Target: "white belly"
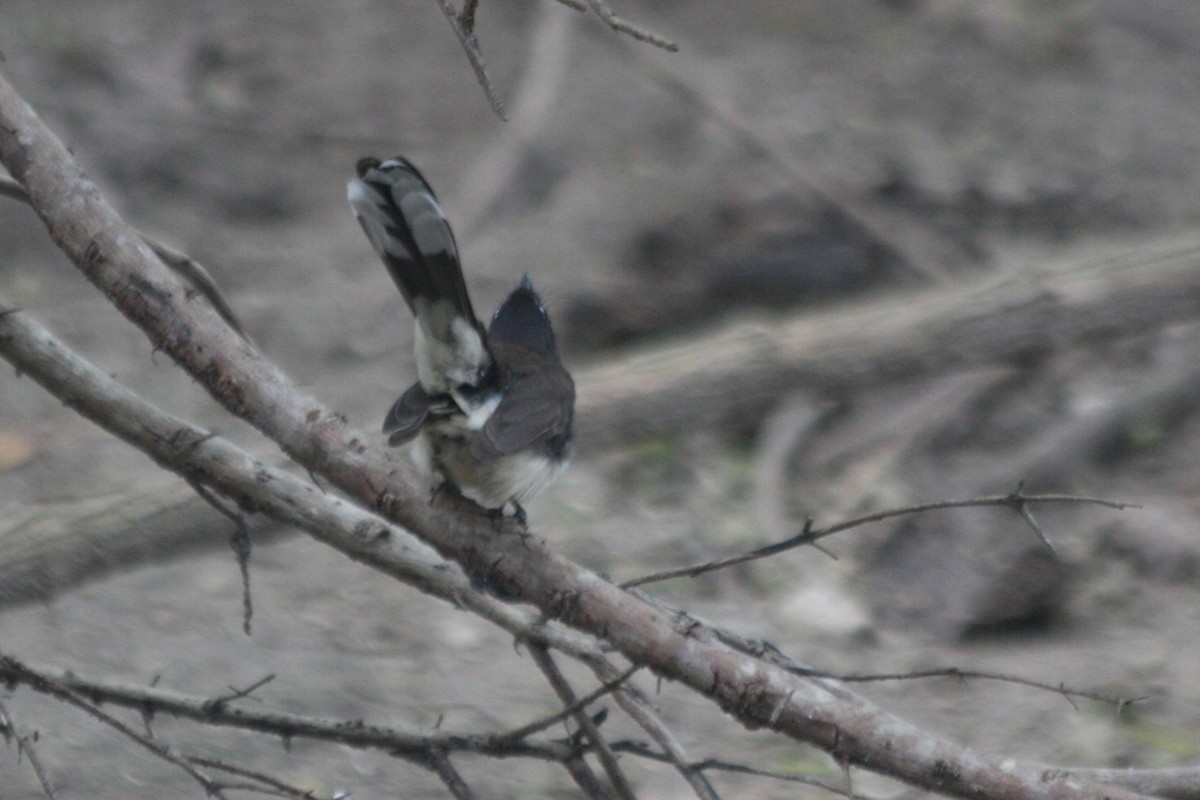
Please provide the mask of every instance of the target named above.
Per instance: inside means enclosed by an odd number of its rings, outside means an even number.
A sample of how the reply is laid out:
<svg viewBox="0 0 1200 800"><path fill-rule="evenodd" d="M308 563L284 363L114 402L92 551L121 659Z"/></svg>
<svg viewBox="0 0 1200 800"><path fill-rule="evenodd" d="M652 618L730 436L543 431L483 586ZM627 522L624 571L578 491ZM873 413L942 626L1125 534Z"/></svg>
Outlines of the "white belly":
<svg viewBox="0 0 1200 800"><path fill-rule="evenodd" d="M419 469L426 474L447 479L459 488L462 494L486 508L499 509L509 502L522 503L535 495L555 480L566 466L565 460L554 460L540 454L520 453L493 459L480 460L469 451L469 436L453 439L442 436L431 437L424 429L412 444L410 454Z"/></svg>

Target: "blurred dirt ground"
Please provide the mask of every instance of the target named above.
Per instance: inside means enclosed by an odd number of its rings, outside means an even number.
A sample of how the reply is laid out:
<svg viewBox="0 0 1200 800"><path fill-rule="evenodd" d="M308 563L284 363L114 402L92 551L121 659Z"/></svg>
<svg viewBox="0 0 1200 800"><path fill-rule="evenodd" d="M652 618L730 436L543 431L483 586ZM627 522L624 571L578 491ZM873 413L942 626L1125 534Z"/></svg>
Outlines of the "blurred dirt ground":
<svg viewBox="0 0 1200 800"><path fill-rule="evenodd" d="M404 153L422 167L452 215L478 309L489 309L528 270L549 300L573 368L736 319L977 276L1084 248L1099 254L1200 226L1200 5L1162 0L885 0L622 2L616 11L680 43L677 55L632 42L555 3L484 0L478 20L484 54L513 122L496 121L436 3L360 1L264 3L9 0L0 10L0 69L59 135L129 221L207 264L262 348L311 392L371 432L411 373L409 319L344 204L344 186L359 155ZM536 531L577 561L619 579L756 544L810 514L825 523L870 508L1012 489L1019 480L1142 503L1144 511L1037 510L1062 559L1047 559L1023 524L999 512L932 518L834 539L838 562L808 551L658 590L674 602L817 666L860 673L960 665L1151 699L1125 713L1011 685L943 680L866 686L863 692L916 723L987 752L1064 765L1182 766L1200 759L1200 506L1196 492L1198 425L1188 404L1168 414L1150 401L1098 443L1057 454L1037 447L1139 391L1189 382L1200 333L1184 323L1131 341L1101 341L1028 364L981 365L977 374L933 377L844 398L780 398L780 414L723 431L692 431L603 451L582 441L568 477L529 509ZM89 583L46 603L0 609L0 650L32 661L209 696L277 674L256 696L271 708L336 718L493 730L525 723L557 705L529 659L493 628L370 572L300 536L254 552L255 633L241 633L240 574L225 545L229 524L214 515L212 550ZM28 208L0 202L0 290L146 398L247 444L258 440L150 347L59 255ZM0 382L0 513L11 519L35 507L109 496L170 479L10 371ZM41 732L37 749L63 798L200 796L184 776L78 714L20 688L7 703L20 722ZM435 776L382 755L212 730L159 718L154 732L184 750L248 763L318 791L351 790L354 797L445 797ZM730 723L712 706L664 684L660 708L691 753L838 777L838 768L814 750ZM547 765L462 759L464 775L486 797L575 797L567 775ZM36 796L35 776L11 745L0 751L0 798ZM672 772L626 761L643 798L688 796ZM793 797L788 784L726 775L714 780L728 797ZM855 790L878 796L914 796L913 791L856 771ZM798 448L769 456L773 437L794 437ZM610 734L643 738L614 714Z"/></svg>

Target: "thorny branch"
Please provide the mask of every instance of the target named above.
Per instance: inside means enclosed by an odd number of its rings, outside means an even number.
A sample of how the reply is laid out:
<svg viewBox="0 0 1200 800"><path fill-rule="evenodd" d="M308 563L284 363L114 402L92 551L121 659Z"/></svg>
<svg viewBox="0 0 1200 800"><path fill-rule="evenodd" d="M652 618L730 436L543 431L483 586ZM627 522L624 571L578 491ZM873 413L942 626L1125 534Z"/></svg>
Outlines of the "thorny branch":
<svg viewBox="0 0 1200 800"><path fill-rule="evenodd" d="M858 683L913 680L947 677L965 681L971 679L996 681L1025 686L1058 694L1078 711L1074 698L1084 699L1115 706L1119 714L1127 706L1150 699L1148 695L1129 697L1114 696L1108 693L1070 688L1063 683L1053 684L1014 675L953 667L935 668L892 673L841 673L797 667L790 670L796 674L833 679L845 683Z"/></svg>
<svg viewBox="0 0 1200 800"><path fill-rule="evenodd" d="M811 545L834 534L865 525L897 517L953 508L1002 506L1014 509L1031 525L1039 539L1053 552L1054 548L1028 513L1028 505L1036 503L1075 503L1099 505L1118 510L1137 508L1137 504L1114 501L1102 498L1063 494L1049 494L1027 495L1022 493L1023 486L1019 485L1016 491L1008 495L934 502L874 512L823 528L814 527L811 519L806 522L801 532L778 542L763 546L737 555L684 567L660 571L625 581L620 586L628 589L679 577L693 577L729 567L768 557L803 546Z"/></svg>
<svg viewBox="0 0 1200 800"><path fill-rule="evenodd" d="M26 683L36 690L51 695L64 702L81 710L165 761L177 766L203 787L211 797L225 798L220 783L202 774L185 758L176 753L168 746L148 736L139 733L101 709L97 705L57 680L30 669L11 657L0 653L0 671L12 680L16 679Z"/></svg>
<svg viewBox="0 0 1200 800"><path fill-rule="evenodd" d="M6 668L15 661L0 654L0 679L27 682L36 690L40 687L29 676L60 684L99 703L108 703L152 714L164 713L219 726L231 727L289 738L308 738L363 749L376 749L419 763L457 753L499 758L524 757L567 764L593 749L568 740L531 740L532 730L562 720L562 711L534 724L507 732L488 734L460 733L401 725L378 726L355 722L328 720L268 710L236 708L210 698L189 696L153 687L135 686L94 679L76 673L22 664L19 672ZM621 741L610 744L613 751L679 767L699 776L706 772L737 772L802 783L842 793L838 787L814 778L774 773L720 759L710 758L677 764L675 758L642 742ZM256 772L210 759L188 757L196 765L241 775L269 785L272 779ZM602 693L614 691L618 687L609 683L563 711L574 713Z"/></svg>
<svg viewBox="0 0 1200 800"><path fill-rule="evenodd" d="M394 724L383 726L366 724L362 721L335 721L276 711L238 706L232 703L213 703L211 698L191 696L154 687L132 685L97 679L55 668L31 666L0 652L0 679L28 685L36 691L54 695L53 686L74 696L154 714L165 714L216 726L233 728L289 738L300 738L331 742L360 749L376 749L418 761L426 758L433 751L500 757L519 756L551 761L563 760L572 748L560 741L520 739L514 740L503 734L472 734Z"/></svg>

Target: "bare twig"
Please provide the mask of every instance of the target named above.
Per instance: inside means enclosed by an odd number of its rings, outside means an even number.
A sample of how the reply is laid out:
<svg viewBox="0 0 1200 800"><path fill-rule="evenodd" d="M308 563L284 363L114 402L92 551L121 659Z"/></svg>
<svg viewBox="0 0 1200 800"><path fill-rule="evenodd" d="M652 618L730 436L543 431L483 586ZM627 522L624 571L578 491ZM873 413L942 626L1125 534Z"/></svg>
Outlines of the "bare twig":
<svg viewBox="0 0 1200 800"><path fill-rule="evenodd" d="M688 764L689 769L697 773L712 772L722 772L755 776L814 787L838 795L850 797L854 800L868 800L860 795L848 795L843 781L836 783L803 775L761 769L718 758L708 758ZM613 748L618 752L630 754L661 763L670 763L669 759L661 753L650 748L644 742L626 741L613 742Z"/></svg>
<svg viewBox="0 0 1200 800"><path fill-rule="evenodd" d="M826 678L848 683L917 680L945 677L957 678L964 681L970 679L989 680L1020 685L1050 692L1061 696L1077 710L1073 698L1085 699L1112 705L1120 712L1127 706L1146 700L1149 696L1124 697L1091 690L1074 689L1062 683L1054 684L1010 674L951 667L934 668L892 673L840 673L795 666L789 670L795 674Z"/></svg>
<svg viewBox="0 0 1200 800"><path fill-rule="evenodd" d="M219 520L190 486L166 474L161 481L145 481L107 497L79 499L56 498L44 505L29 505L0 523L0 538L5 542L0 555L0 610L24 603L45 601L85 582L148 563L160 563L222 545ZM248 520L255 542L262 543L291 532L292 528L262 514Z"/></svg>
<svg viewBox="0 0 1200 800"><path fill-rule="evenodd" d="M547 729L561 721L584 711L588 705L622 687L631 676L641 668L637 664L622 672L616 679L605 683L590 693L570 704L558 712L503 734L499 734L495 737L499 743L515 742Z"/></svg>
<svg viewBox="0 0 1200 800"><path fill-rule="evenodd" d="M546 649L539 645L531 645L528 649L535 662L565 706L575 708L573 715L577 723L586 734L596 752L617 796L625 800L635 800L635 796L630 785L606 740L599 731L599 726L583 707L579 706L574 692Z"/></svg>
<svg viewBox="0 0 1200 800"><path fill-rule="evenodd" d="M599 777L585 759L582 752L577 752L563 763L568 773L586 797L590 800L613 800L614 796L611 790Z"/></svg>
<svg viewBox="0 0 1200 800"><path fill-rule="evenodd" d="M625 686L614 694L614 698L623 711L649 735L660 748L662 759L673 766L690 786L701 800L719 800L716 792L702 772L692 768L687 752L668 726L653 709L645 697L631 686ZM612 665L592 665L602 677L613 670Z"/></svg>
<svg viewBox="0 0 1200 800"><path fill-rule="evenodd" d="M441 750L431 750L427 755L427 765L442 781L453 797L459 800L475 800L475 796L459 773L450 762L446 753Z"/></svg>
<svg viewBox="0 0 1200 800"><path fill-rule="evenodd" d="M714 630L722 641L740 651L754 656L797 675L846 683L861 683L883 681L927 679L941 677L955 677L962 680L977 679L1005 682L1050 692L1061 696L1075 708L1074 697L1113 705L1119 714L1126 706L1145 700L1148 696L1124 697L1096 691L1071 688L1062 683L1051 683L1011 674L951 667L944 667L893 673L846 673L817 669L795 661L773 644L765 640L749 640L721 627Z"/></svg>
<svg viewBox="0 0 1200 800"><path fill-rule="evenodd" d="M271 682L277 677L274 673L266 675L248 686L240 689L230 686L230 693L211 698L206 702L209 709L215 709L227 703L232 701L249 697L254 691Z"/></svg>
<svg viewBox="0 0 1200 800"><path fill-rule="evenodd" d="M214 308L229 325L243 338L250 342L249 336L233 308L210 274L204 266L187 255L144 234L139 234L142 239L162 262L183 278L212 304ZM28 205L32 204L30 196L20 184L11 179L0 176L0 196L8 197Z"/></svg>
<svg viewBox="0 0 1200 800"><path fill-rule="evenodd" d="M119 720L105 712L95 704L61 682L29 668L10 656L0 654L0 672L19 679L38 691L49 694L83 711L165 761L178 767L200 784L209 795L220 798L225 797L219 784L201 773L184 758L175 753L171 748L157 740L137 732Z"/></svg>
<svg viewBox="0 0 1200 800"><path fill-rule="evenodd" d="M1057 557L1057 550L1048 538L1034 517L1027 501L1022 494L1024 484L1022 480L1012 496L1014 507L1022 518L1029 526L1039 540L1052 556Z"/></svg>
<svg viewBox="0 0 1200 800"><path fill-rule="evenodd" d="M457 16L458 21L463 30L469 34L474 34L475 18L479 0L464 0L462 9Z"/></svg>
<svg viewBox="0 0 1200 800"><path fill-rule="evenodd" d="M229 508L201 482L188 478L188 482L197 495L234 524L234 531L229 540L230 546L235 554L241 576L243 595L243 630L246 635L250 635L253 612L252 598L250 586L249 561L252 550L249 528L244 514L239 510Z"/></svg>
<svg viewBox="0 0 1200 800"><path fill-rule="evenodd" d="M502 120L507 120L505 109L491 81L484 63L477 36L474 31L474 14L476 3L468 0L460 14L449 0L437 0L453 31L460 42L479 83L485 94L495 114Z"/></svg>
<svg viewBox="0 0 1200 800"><path fill-rule="evenodd" d="M0 734L7 738L11 737L16 743L19 753L24 755L38 780L46 797L50 800L55 800L56 796L52 788L48 777L28 736L24 735L19 731L5 704L0 700Z"/></svg>
<svg viewBox="0 0 1200 800"><path fill-rule="evenodd" d="M155 687L132 685L86 677L76 672L48 667L32 667L0 653L0 680L26 684L37 691L54 694L48 687L59 686L74 694L100 702L140 710L149 710L212 725L293 738L303 738L330 742L361 749L375 749L420 762L432 751L472 753L485 756L506 757L519 756L551 761L563 761L573 750L563 743L523 741L500 742L493 735L460 733L401 725L377 726L339 720L329 720L263 709L233 708L228 703L214 704L207 698L182 694Z"/></svg>
<svg viewBox="0 0 1200 800"><path fill-rule="evenodd" d="M474 238L486 224L497 216L491 213L510 201L514 175L522 164L531 142L544 133L548 117L553 110L568 76L576 18L572 15L560 13L548 4L539 4L535 9L531 28L527 36L528 48L521 79L511 106L511 121L487 145L476 152L469 166L463 173L469 177L472 190L459 194L454 203L455 228L464 241Z"/></svg>
<svg viewBox="0 0 1200 800"><path fill-rule="evenodd" d="M189 256L153 238L143 234L142 238L160 260L183 278L212 304L214 308L227 323L244 339L251 341L250 336L228 300L206 268Z"/></svg>
<svg viewBox="0 0 1200 800"><path fill-rule="evenodd" d="M463 48L469 62L495 114L502 120L507 121L507 114L487 71L475 29L475 19L479 0L463 0L462 9L456 9L450 0L436 0ZM625 34L636 40L673 52L679 50L678 45L668 39L627 21L612 11L603 0L558 0L564 5L581 12L591 11L614 31Z"/></svg>
<svg viewBox="0 0 1200 800"><path fill-rule="evenodd" d="M312 790L299 788L259 771L227 763L218 759L206 757L187 756L187 760L192 764L212 770L220 771L246 778L255 782L245 788L253 791L302 800L320 800L320 796Z"/></svg>
<svg viewBox="0 0 1200 800"><path fill-rule="evenodd" d="M670 52L677 52L679 48L678 44L646 29L628 22L611 10L604 0L585 0L581 3L576 0L559 0L559 2L577 10L590 9L615 32L623 33L638 41L650 44Z"/></svg>
<svg viewBox="0 0 1200 800"><path fill-rule="evenodd" d="M1000 506L1012 508L1020 513L1030 503L1071 503L1094 504L1118 510L1140 507L1135 503L1118 502L1103 498L1064 494L1024 495L1019 486L1017 491L1008 495L983 497L961 500L942 501L874 512L823 528L816 528L809 519L800 533L784 540L733 556L685 567L660 571L623 582L622 588L631 588L678 577L693 577L747 562L768 557L815 542L842 531L897 517L953 508Z"/></svg>

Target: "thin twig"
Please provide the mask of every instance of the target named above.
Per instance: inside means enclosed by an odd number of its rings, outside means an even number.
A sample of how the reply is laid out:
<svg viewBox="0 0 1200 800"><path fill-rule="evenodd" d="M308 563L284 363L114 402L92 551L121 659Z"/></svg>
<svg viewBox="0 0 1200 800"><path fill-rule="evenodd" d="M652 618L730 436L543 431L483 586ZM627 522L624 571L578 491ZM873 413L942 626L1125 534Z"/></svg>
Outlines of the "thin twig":
<svg viewBox="0 0 1200 800"><path fill-rule="evenodd" d="M249 696L258 689L274 680L277 676L273 673L261 678L249 686L241 689L230 686L230 693L209 699L206 704L209 708L214 709L221 707L231 701L245 698Z"/></svg>
<svg viewBox="0 0 1200 800"><path fill-rule="evenodd" d="M0 700L0 732L6 737L11 736L16 742L19 754L23 754L28 761L38 780L41 785L43 792L49 800L55 800L56 796L52 788L48 777L28 737L19 732L13 719L4 703Z"/></svg>
<svg viewBox="0 0 1200 800"><path fill-rule="evenodd" d="M831 679L848 683L917 680L945 677L957 678L961 680L974 679L990 680L1020 685L1047 691L1061 696L1077 710L1077 706L1072 698L1087 699L1115 706L1120 711L1130 705L1147 700L1150 696L1123 697L1095 691L1070 688L1063 683L1053 684L1010 674L951 667L934 668L894 673L839 673L800 667L788 668L794 674Z"/></svg>
<svg viewBox="0 0 1200 800"><path fill-rule="evenodd" d="M210 796L225 798L219 784L200 773L184 758L178 755L168 746L150 737L140 734L67 686L43 674L30 669L12 657L0 653L0 670L9 675L18 677L36 690L49 694L79 709L123 735L160 758L178 767L200 784Z"/></svg>
<svg viewBox="0 0 1200 800"><path fill-rule="evenodd" d="M465 781L451 763L445 751L438 749L430 751L427 756L427 763L430 769L439 777L450 792L458 800L475 800L475 796Z"/></svg>
<svg viewBox="0 0 1200 800"><path fill-rule="evenodd" d="M453 31L460 42L479 83L485 94L495 114L503 121L507 121L505 108L496 91L487 72L477 38L474 32L474 3L465 4L462 15L449 0L437 0Z"/></svg>
<svg viewBox="0 0 1200 800"><path fill-rule="evenodd" d="M250 787L254 791L305 800L318 800L318 795L312 790L298 788L264 773L224 762L215 758L188 756L187 760L192 764L214 770L218 770L250 779L262 785Z"/></svg>
<svg viewBox="0 0 1200 800"><path fill-rule="evenodd" d="M482 229L504 215L495 213L507 203L518 171L528 155L531 143L543 135L568 77L576 24L575 17L543 3L537 6L526 37L527 47L520 79L510 105L511 122L499 136L491 137L491 143L477 151L463 173L470 178L471 191L460 194L455 203L456 229L463 241L474 240Z"/></svg>
<svg viewBox="0 0 1200 800"><path fill-rule="evenodd" d="M232 306L206 268L189 256L145 234L140 234L142 239L162 262L183 278L197 291L209 301L224 320L246 341L251 341L245 328ZM32 205L30 196L21 184L9 178L0 177L0 196L11 198L28 205Z"/></svg>
<svg viewBox="0 0 1200 800"><path fill-rule="evenodd" d="M526 757L561 762L571 754L572 748L560 742L527 740L498 744L492 735L461 733L394 724L386 727L365 724L361 721L329 720L284 712L230 707L223 703L213 704L210 698L182 694L153 687L126 684L86 677L75 672L46 667L32 667L0 653L0 682L22 683L39 692L53 694L49 687L58 686L94 701L137 710L148 710L211 725L281 736L331 742L360 749L377 749L415 761L423 760L430 751L461 752L496 757Z"/></svg>
<svg viewBox="0 0 1200 800"><path fill-rule="evenodd" d="M563 765L572 779L589 800L613 800L614 796L611 790L603 782L585 759L582 751L578 751L565 760Z"/></svg>
<svg viewBox="0 0 1200 800"><path fill-rule="evenodd" d="M1088 690L1070 688L1063 683L1054 684L1017 675L952 667L943 667L892 673L842 673L813 668L797 662L772 643L763 639L749 640L723 628L715 628L716 632L721 641L737 650L784 669L796 675L848 683L928 679L940 677L956 677L962 679L980 679L1011 683L1050 692L1061 696L1075 708L1072 698L1082 698L1115 706L1119 714L1126 706L1148 699L1148 696L1125 697Z"/></svg>
<svg viewBox="0 0 1200 800"><path fill-rule="evenodd" d="M215 493L198 480L189 477L188 483L198 495L214 509L233 522L235 527L230 539L230 546L236 557L241 577L243 593L243 630L246 635L250 635L253 612L252 598L250 585L249 560L252 550L249 528L244 514L239 510L231 509L218 499Z"/></svg>
<svg viewBox="0 0 1200 800"><path fill-rule="evenodd" d="M867 800L860 795L847 795L843 781L837 784L807 776L761 769L716 758L708 758L687 764L689 769L698 773L709 771L724 772L762 777L819 788L837 795L852 797L856 800ZM613 743L614 750L662 763L670 763L670 759L661 753L650 748L643 742L621 740Z"/></svg>
<svg viewBox="0 0 1200 800"><path fill-rule="evenodd" d="M679 48L678 44L646 29L629 23L611 10L603 0L585 0L587 6L615 32L623 33L639 41L644 42L671 52L677 52Z"/></svg>
<svg viewBox="0 0 1200 800"><path fill-rule="evenodd" d="M747 562L768 557L815 542L837 533L860 526L897 517L953 508L1001 506L1013 508L1019 512L1029 503L1071 503L1094 504L1118 510L1141 507L1136 504L1095 497L1065 494L1024 495L1019 488L1015 493L1001 496L991 496L962 500L942 501L874 512L823 528L816 528L809 519L800 533L784 540L733 556L685 567L660 571L623 582L620 586L627 589L678 577L693 577Z"/></svg>
<svg viewBox="0 0 1200 800"><path fill-rule="evenodd" d="M160 260L183 278L210 302L221 317L246 341L252 341L242 322L212 276L204 266L191 257L143 233L142 238Z"/></svg>
<svg viewBox="0 0 1200 800"><path fill-rule="evenodd" d="M599 727L591 717L580 707L573 713L576 721L587 736L596 752L617 796L625 800L636 800L631 787L606 740L599 731ZM544 646L533 644L528 649L536 664L543 673L562 702L567 706L576 706L577 700L574 691L561 673L547 649Z"/></svg>
<svg viewBox="0 0 1200 800"><path fill-rule="evenodd" d="M718 794L702 772L692 768L687 752L672 731L654 710L648 700L631 686L626 686L614 694L614 698L623 711L650 736L661 749L662 759L674 767L701 800L719 800Z"/></svg>
<svg viewBox="0 0 1200 800"><path fill-rule="evenodd" d="M1034 517L1028 503L1024 501L1023 496L1024 481L1020 481L1015 492L1012 496L1015 507L1020 515L1033 531L1036 536L1053 557L1057 557L1057 550L1048 538Z"/></svg>
<svg viewBox="0 0 1200 800"><path fill-rule="evenodd" d="M461 10L455 9L451 0L437 0L453 31L460 42L479 83L497 117L504 121L508 120L505 108L491 80L484 62L478 38L475 31L476 15L479 0L464 0ZM645 28L632 24L613 12L603 0L558 0L564 5L581 12L591 11L614 31L671 52L676 52L679 48L676 43Z"/></svg>
<svg viewBox="0 0 1200 800"><path fill-rule="evenodd" d="M616 679L605 683L593 691L556 713L506 733L495 735L497 744L505 744L519 741L548 728L567 718L575 715L600 698L613 692L624 685L629 678L640 669L640 665L633 665L623 672Z"/></svg>

